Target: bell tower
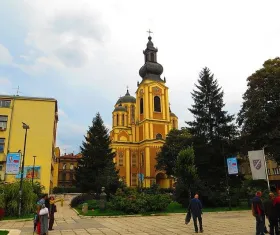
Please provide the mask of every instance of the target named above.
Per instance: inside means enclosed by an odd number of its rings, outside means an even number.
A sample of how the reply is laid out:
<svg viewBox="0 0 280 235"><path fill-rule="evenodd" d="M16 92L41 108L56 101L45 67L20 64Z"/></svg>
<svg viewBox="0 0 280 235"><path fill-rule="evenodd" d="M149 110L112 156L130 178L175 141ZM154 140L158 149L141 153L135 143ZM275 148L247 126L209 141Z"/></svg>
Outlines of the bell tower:
<svg viewBox="0 0 280 235"><path fill-rule="evenodd" d="M167 188L172 187L174 180L172 177L168 177L163 171L157 171L155 168L157 154L165 142L166 137L170 130L174 128L178 128L178 117L170 111L168 89L166 85L166 78L162 79L163 67L158 61L158 50L154 45L152 41L152 37L149 35L146 48L143 52L144 56L144 65L140 68L139 73L142 81L137 83L136 97L131 96L128 91L124 96L120 97L116 104L112 116L113 127L111 132L112 148L116 153L115 161L120 173L121 179L129 186L150 187L153 183L157 183L163 188ZM149 34L152 32L148 31Z"/></svg>

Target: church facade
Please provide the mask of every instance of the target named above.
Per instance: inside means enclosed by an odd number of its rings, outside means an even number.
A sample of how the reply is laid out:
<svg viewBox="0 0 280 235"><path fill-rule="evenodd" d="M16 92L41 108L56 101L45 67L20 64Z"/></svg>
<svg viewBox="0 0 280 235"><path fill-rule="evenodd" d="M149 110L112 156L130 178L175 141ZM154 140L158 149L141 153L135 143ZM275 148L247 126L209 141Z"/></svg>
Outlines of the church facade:
<svg viewBox="0 0 280 235"><path fill-rule="evenodd" d="M112 148L116 153L115 162L122 180L129 186L134 187L138 186L143 187L150 187L153 183L157 183L163 188L167 188L172 187L173 179L166 176L165 172L155 170L156 160L156 156L165 141L167 135L172 128L178 128L178 117L170 111L168 89L166 85L166 79L160 78L163 71L162 65L157 62L157 55L158 49L154 47L151 36L149 36L146 49L143 51L145 64L141 67L139 71L142 81L137 83L136 97L130 95L128 89L124 96L120 97L116 103L112 116L112 130L110 134L112 142Z"/></svg>

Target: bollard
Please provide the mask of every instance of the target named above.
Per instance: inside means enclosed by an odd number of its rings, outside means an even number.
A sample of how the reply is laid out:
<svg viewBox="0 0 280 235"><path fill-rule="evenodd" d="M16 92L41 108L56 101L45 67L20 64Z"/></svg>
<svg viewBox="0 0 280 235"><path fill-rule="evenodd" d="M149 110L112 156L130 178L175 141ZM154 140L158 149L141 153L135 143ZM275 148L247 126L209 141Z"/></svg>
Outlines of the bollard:
<svg viewBox="0 0 280 235"><path fill-rule="evenodd" d="M83 214L87 214L88 212L88 203L84 203L82 207L82 212Z"/></svg>

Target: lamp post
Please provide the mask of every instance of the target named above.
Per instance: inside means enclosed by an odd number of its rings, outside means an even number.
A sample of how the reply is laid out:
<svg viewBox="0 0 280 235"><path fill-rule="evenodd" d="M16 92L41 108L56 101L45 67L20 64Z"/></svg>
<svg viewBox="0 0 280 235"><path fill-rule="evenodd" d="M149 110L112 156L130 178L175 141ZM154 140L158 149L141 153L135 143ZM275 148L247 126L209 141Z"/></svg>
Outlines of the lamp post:
<svg viewBox="0 0 280 235"><path fill-rule="evenodd" d="M32 179L32 189L33 187L34 173L35 163L36 156L33 156L34 160L33 161L33 166Z"/></svg>
<svg viewBox="0 0 280 235"><path fill-rule="evenodd" d="M19 199L20 199L19 202L19 209L18 214L20 218L21 215L22 199L22 192L23 182L24 166L25 155L26 145L27 135L28 129L30 129L29 125L25 124L27 123L22 122L22 126L25 131L24 146L22 161L21 172L20 184Z"/></svg>

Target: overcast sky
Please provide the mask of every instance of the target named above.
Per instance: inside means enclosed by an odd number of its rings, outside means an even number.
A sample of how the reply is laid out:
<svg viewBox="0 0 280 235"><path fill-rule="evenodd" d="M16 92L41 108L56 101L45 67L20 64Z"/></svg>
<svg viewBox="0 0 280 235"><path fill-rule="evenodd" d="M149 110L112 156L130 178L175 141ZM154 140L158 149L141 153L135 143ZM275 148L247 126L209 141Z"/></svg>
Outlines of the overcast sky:
<svg viewBox="0 0 280 235"><path fill-rule="evenodd" d="M119 96L124 95L128 85L131 95L135 94L137 81L141 81L138 71L144 63L143 51L146 47L148 35L146 31L151 28L154 45L158 48L158 62L164 66L163 76L166 77L172 111L179 117L180 126L185 126L184 122L193 118L187 109L191 106L192 101L190 93L201 69L206 66L214 73L225 93L226 110L235 115L239 110L242 100L242 95L246 89L246 78L256 70L260 68L265 60L280 56L280 24L279 17L280 1L236 0L204 0L188 1L118 0L1 0L0 8L0 94L16 95L15 87L20 86L20 95L50 97L57 98L59 107L58 146L64 151L77 153L87 129L96 113L100 112L106 125L110 127L113 107Z"/></svg>

